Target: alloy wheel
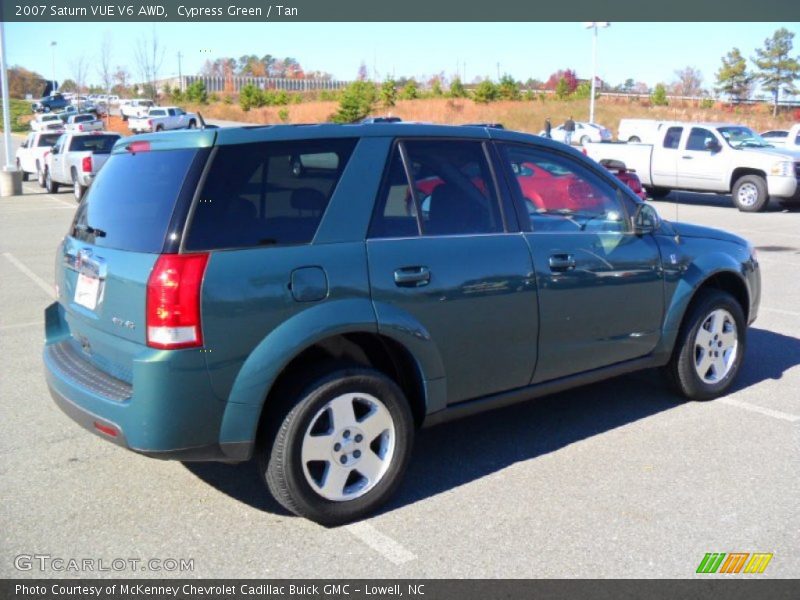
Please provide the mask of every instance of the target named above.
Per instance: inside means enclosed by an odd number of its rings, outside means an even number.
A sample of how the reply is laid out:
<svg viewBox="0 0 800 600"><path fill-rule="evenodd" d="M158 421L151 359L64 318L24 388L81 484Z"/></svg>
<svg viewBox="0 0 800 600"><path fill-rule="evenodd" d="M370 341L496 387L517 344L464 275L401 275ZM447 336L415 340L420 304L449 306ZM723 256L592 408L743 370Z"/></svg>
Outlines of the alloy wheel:
<svg viewBox="0 0 800 600"><path fill-rule="evenodd" d="M728 375L736 361L739 346L738 342L737 327L734 317L727 310L719 308L712 311L704 320L697 332L694 344L694 365L697 374L703 382L710 384L718 383Z"/></svg>

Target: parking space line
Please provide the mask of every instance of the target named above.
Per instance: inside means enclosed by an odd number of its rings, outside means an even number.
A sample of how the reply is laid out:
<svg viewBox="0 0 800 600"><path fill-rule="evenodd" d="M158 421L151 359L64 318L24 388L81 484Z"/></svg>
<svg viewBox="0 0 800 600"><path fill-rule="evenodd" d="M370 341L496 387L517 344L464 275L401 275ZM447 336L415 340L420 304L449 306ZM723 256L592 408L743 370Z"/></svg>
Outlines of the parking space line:
<svg viewBox="0 0 800 600"><path fill-rule="evenodd" d="M5 252L3 256L52 298L55 298L55 292L52 286L48 284L40 277L32 271L15 257L11 253Z"/></svg>
<svg viewBox="0 0 800 600"><path fill-rule="evenodd" d="M394 564L399 565L416 559L418 557L391 538L381 533L371 525L365 522L357 522L343 528Z"/></svg>
<svg viewBox="0 0 800 600"><path fill-rule="evenodd" d="M38 326L42 325L42 321L30 321L32 322L27 322L11 324L7 325L0 325L0 331L4 331L29 327Z"/></svg>
<svg viewBox="0 0 800 600"><path fill-rule="evenodd" d="M791 422L796 422L800 421L800 415L795 415L772 409L755 405L728 397L716 399L715 401L753 412L779 419Z"/></svg>
<svg viewBox="0 0 800 600"><path fill-rule="evenodd" d="M56 197L51 194L42 192L38 192L35 187L32 189L23 187L23 190L27 192L32 195L44 197L60 203L65 205L73 209L77 207L77 203L72 203L60 198Z"/></svg>

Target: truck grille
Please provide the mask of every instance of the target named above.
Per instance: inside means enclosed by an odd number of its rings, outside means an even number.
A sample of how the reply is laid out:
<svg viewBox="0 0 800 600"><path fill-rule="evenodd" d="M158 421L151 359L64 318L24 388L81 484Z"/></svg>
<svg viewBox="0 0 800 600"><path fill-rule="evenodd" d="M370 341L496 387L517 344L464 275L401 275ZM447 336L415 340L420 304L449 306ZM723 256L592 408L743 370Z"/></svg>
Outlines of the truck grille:
<svg viewBox="0 0 800 600"><path fill-rule="evenodd" d="M115 378L99 369L86 360L81 354L69 341L58 343L46 347L45 353L52 367L67 379L92 392L114 401L121 402L132 396L132 386L124 381Z"/></svg>

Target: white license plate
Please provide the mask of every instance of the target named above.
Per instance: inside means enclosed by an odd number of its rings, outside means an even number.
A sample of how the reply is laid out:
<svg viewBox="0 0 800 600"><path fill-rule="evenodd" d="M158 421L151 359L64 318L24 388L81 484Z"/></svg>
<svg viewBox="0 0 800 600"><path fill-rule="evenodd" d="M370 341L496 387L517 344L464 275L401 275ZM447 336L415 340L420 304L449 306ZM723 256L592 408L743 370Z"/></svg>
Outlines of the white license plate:
<svg viewBox="0 0 800 600"><path fill-rule="evenodd" d="M99 279L80 273L78 277L74 298L75 303L83 306L91 310L95 310L97 304L99 292Z"/></svg>

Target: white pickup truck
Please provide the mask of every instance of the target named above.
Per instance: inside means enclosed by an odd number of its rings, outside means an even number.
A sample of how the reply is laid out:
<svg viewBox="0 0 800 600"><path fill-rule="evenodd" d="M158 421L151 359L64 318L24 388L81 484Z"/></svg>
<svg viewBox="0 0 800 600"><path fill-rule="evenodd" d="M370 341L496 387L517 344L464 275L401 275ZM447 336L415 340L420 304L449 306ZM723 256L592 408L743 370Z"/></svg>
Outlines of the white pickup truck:
<svg viewBox="0 0 800 600"><path fill-rule="evenodd" d="M151 132L180 129L192 129L198 126L198 119L196 114L192 113L187 113L182 109L176 106L169 106L167 107L154 107L149 110L147 116L139 118L131 118L128 122L128 127L136 133Z"/></svg>
<svg viewBox="0 0 800 600"><path fill-rule="evenodd" d="M154 106L154 101L147 99L132 99L130 100L126 100L120 103L120 115L123 121L126 121L131 118L139 118L146 115L150 108Z"/></svg>
<svg viewBox="0 0 800 600"><path fill-rule="evenodd" d="M597 161L613 159L623 162L627 168L634 169L651 196L655 198L666 196L672 189L731 194L734 203L740 211L752 212L765 210L771 197L785 203L800 203L800 153L776 149L748 128L739 124L671 122L662 128L654 144L618 143L590 143L584 146L587 155Z"/></svg>
<svg viewBox="0 0 800 600"><path fill-rule="evenodd" d="M107 132L67 132L61 135L45 158L45 187L49 193L57 193L61 184L72 185L75 198L79 201L99 170L109 157L115 142L121 138L119 134Z"/></svg>
<svg viewBox="0 0 800 600"><path fill-rule="evenodd" d="M33 132L29 133L25 140L18 148L15 154L17 170L22 171L22 180L27 182L29 174L36 174L39 183L44 187L44 174L45 156L61 136L61 131L54 132Z"/></svg>
<svg viewBox="0 0 800 600"><path fill-rule="evenodd" d="M94 114L86 113L70 116L68 119L65 128L68 131L79 131L83 132L94 131L101 131L104 127L103 121L97 118Z"/></svg>
<svg viewBox="0 0 800 600"><path fill-rule="evenodd" d="M31 130L35 132L54 131L59 131L64 129L64 123L58 114L50 112L38 114L30 122Z"/></svg>

